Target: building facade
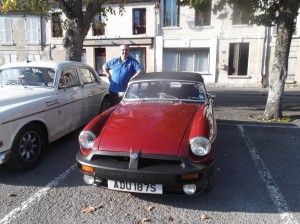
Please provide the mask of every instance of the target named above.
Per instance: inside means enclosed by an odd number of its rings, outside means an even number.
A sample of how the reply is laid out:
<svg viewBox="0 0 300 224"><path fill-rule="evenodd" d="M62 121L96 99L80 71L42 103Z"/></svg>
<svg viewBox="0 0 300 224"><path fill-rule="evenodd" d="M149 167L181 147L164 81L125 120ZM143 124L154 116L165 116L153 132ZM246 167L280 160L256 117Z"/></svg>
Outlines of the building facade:
<svg viewBox="0 0 300 224"><path fill-rule="evenodd" d="M108 15L106 19L100 15L96 15L89 32L85 39L82 57L82 61L94 67L98 74L102 73L102 65L108 60L119 55L119 44L129 44L131 49L131 55L138 60L145 68L146 72L161 71L183 71L198 72L202 74L206 82L217 86L242 87L267 87L274 55L276 35L276 27L269 27L250 25L246 15L237 10L228 8L228 18L222 20L212 13L211 6L204 10L197 10L187 7L180 7L176 5L176 0L144 1L131 0L126 5L124 15ZM20 14L0 15L0 64L18 61L49 60L65 60L65 51L61 44L64 31L61 24L64 16L59 9L53 9L49 15L49 19L37 16L29 16L25 18ZM297 23L290 50L289 65L289 72L286 82L288 86L299 86L300 80L299 45L300 30L299 23ZM119 6L116 3L113 7L117 10Z"/></svg>

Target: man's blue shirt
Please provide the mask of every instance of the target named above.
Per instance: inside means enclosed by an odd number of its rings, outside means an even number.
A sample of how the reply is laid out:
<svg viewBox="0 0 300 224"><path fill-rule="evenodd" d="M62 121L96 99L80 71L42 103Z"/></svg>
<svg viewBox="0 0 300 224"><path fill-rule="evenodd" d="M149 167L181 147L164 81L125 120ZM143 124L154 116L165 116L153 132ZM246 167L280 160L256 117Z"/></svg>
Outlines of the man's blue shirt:
<svg viewBox="0 0 300 224"><path fill-rule="evenodd" d="M109 70L112 70L112 75L110 84L110 88L109 90L113 92L125 92L127 88L128 83L133 75L138 71L143 70L144 70L137 60L131 57L128 57L126 61L124 62L123 63L120 57L116 58L114 58L111 60L105 63L105 67Z"/></svg>

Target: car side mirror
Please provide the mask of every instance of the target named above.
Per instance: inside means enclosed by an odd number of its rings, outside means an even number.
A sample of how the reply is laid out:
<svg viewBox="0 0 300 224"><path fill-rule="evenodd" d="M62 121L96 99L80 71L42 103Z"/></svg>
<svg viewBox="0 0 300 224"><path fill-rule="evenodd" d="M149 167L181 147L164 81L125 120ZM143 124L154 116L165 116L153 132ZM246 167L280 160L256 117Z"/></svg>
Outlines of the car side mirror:
<svg viewBox="0 0 300 224"><path fill-rule="evenodd" d="M213 99L212 100L216 97L216 93L208 93L208 94L209 99Z"/></svg>

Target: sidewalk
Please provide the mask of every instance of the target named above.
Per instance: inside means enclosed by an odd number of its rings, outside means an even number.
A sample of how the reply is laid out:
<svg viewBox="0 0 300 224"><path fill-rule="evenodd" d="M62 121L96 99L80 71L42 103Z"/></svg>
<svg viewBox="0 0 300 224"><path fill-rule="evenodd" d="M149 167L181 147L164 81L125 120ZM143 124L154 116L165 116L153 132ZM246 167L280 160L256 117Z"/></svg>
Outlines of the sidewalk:
<svg viewBox="0 0 300 224"><path fill-rule="evenodd" d="M241 88L207 87L207 91L210 93L215 93L216 95L214 100L215 110L215 115L216 119L221 120L229 120L239 122L239 121L248 122L271 123L273 122L263 122L254 118L260 115L263 115L265 109L268 93L268 89L258 88ZM272 124L285 125L296 125L300 128L300 89L292 88L285 90L283 96L283 112L284 116L289 116L293 119L293 122L287 123L274 122Z"/></svg>
<svg viewBox="0 0 300 224"><path fill-rule="evenodd" d="M206 87L208 92L212 93L215 92L221 92L224 94L232 94L245 95L249 94L258 95L266 95L267 97L269 89L267 88L251 88L233 87L215 87L208 85ZM285 88L283 95L295 95L300 97L300 88Z"/></svg>

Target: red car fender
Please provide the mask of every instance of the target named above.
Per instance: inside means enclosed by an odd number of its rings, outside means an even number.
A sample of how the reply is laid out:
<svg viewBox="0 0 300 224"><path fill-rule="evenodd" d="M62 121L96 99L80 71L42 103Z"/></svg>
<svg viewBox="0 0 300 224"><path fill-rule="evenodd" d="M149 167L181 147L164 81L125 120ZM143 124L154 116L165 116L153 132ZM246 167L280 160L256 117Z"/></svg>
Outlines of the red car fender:
<svg viewBox="0 0 300 224"><path fill-rule="evenodd" d="M80 145L80 152L85 155L88 155L91 151L92 150L98 150L98 146L102 136L101 133L106 124L110 117L112 117L114 112L118 109L119 105L113 106L115 107L110 108L97 116L86 125L82 130L83 131L89 131L95 134L96 138L93 145L92 149L88 149L82 148Z"/></svg>
<svg viewBox="0 0 300 224"><path fill-rule="evenodd" d="M199 136L206 137L204 138L210 139L209 123L207 115L207 109L205 104L201 104L196 112L187 129L184 136L180 147L180 151L179 156L188 157L193 161L196 162L207 162L213 159L214 157L214 143L210 152L207 156L201 157L196 156L191 153L189 143L192 138Z"/></svg>

